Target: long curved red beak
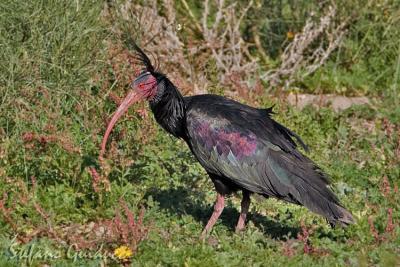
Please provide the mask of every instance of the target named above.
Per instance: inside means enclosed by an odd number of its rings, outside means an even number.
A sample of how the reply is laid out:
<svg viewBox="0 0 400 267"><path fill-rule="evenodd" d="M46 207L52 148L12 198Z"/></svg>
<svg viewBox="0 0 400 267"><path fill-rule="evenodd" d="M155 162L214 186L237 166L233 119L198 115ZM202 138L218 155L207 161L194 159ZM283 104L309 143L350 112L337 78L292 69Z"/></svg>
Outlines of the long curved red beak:
<svg viewBox="0 0 400 267"><path fill-rule="evenodd" d="M128 110L130 106L136 102L137 102L143 98L142 94L138 94L135 90L131 90L120 105L117 110L114 114L111 120L108 125L101 144L101 149L100 153L99 158L102 158L104 153L105 153L106 145L108 138L113 128L120 117Z"/></svg>

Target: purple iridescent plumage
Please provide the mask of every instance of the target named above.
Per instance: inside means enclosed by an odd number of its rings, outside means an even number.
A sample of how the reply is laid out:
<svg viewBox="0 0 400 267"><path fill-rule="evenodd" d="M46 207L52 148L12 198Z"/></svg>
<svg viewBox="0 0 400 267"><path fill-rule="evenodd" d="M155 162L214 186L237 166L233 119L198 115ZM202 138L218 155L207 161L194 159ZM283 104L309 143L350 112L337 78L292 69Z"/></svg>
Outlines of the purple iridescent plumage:
<svg viewBox="0 0 400 267"><path fill-rule="evenodd" d="M230 151L238 159L242 159L243 157L250 156L254 154L257 148L257 143L256 136L251 132L244 134L239 132L231 131L222 127L214 125L207 121L195 121L193 124L196 133L201 140L204 144L206 148L211 150L215 147L219 155L228 155Z"/></svg>

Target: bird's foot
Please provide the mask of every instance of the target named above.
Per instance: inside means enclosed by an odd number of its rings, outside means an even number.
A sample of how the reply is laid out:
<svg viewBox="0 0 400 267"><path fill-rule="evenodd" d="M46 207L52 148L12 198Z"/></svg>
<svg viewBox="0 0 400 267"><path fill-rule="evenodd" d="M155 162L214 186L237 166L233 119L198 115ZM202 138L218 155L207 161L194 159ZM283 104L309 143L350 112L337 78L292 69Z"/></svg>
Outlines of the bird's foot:
<svg viewBox="0 0 400 267"><path fill-rule="evenodd" d="M200 241L204 241L203 242L207 239L208 234L206 233L201 233L200 238L199 237Z"/></svg>
<svg viewBox="0 0 400 267"><path fill-rule="evenodd" d="M202 241L204 241L208 235L208 233L205 228L201 234L199 239Z"/></svg>
<svg viewBox="0 0 400 267"><path fill-rule="evenodd" d="M242 226L238 226L240 225L236 226L235 231L236 234L240 234L241 233L245 230L245 226L244 225Z"/></svg>

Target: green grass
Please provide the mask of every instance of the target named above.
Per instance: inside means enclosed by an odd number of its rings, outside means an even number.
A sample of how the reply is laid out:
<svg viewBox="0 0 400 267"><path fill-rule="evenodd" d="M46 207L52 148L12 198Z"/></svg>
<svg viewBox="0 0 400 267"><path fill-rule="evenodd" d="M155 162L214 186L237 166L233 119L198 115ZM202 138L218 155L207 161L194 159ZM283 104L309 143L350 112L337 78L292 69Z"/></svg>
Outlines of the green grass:
<svg viewBox="0 0 400 267"><path fill-rule="evenodd" d="M169 136L157 126L151 116L145 120L133 111L118 124L113 134L105 169L111 184L111 190L96 192L93 188L88 166L98 167L98 151L107 118L117 106L107 96L112 90L121 96L126 89L126 81L121 78L121 64L109 55L110 47L106 42L112 37L101 13L104 4L97 1L51 1L39 0L31 2L5 0L0 3L0 195L9 197L4 202L18 228L16 233L1 211L0 218L0 266L41 265L46 263L52 266L98 266L101 260L84 257L74 260L73 255L67 255L68 245L56 240L47 234L39 235L28 243L11 246L14 236L49 227L34 205L39 204L47 214L52 225L59 229L72 224L85 225L93 221L115 216L121 197L136 215L141 205L145 207L144 225L149 226L149 237L140 243L132 259L131 266L244 266L280 266L398 266L400 262L400 197L394 190L400 186L400 149L399 132L400 110L395 104L398 97L395 83L382 93L382 88L375 90L374 83L360 77L364 72L373 75L363 64L353 74L329 71L336 63L331 63L306 82L311 87L326 83L329 88L349 87L352 92L371 93L376 99L370 107L355 107L337 114L327 108L316 110L310 107L299 111L282 103L277 106L275 118L297 132L312 149L309 155L331 176L333 188L343 203L357 217L357 223L345 229L330 229L324 220L303 208L274 200L258 200L253 198L248 225L244 233L235 235L234 230L241 198L232 195L221 218L205 243L199 240L199 236L212 210L215 193L211 182L184 143ZM34 258L33 254L15 258L10 247L23 252L28 250L60 255L57 259ZM303 250L304 243L297 236L302 233L301 221L311 230L309 241L315 252L307 254ZM259 96L258 102L267 107L279 101L268 96ZM393 210L394 231L386 231L389 209ZM375 240L368 218L372 221L382 240ZM384 175L389 182L390 192L386 194L383 187ZM116 242L105 249L111 251L123 243ZM108 265L119 265L117 261L108 260ZM21 200L21 196L28 197L26 201Z"/></svg>

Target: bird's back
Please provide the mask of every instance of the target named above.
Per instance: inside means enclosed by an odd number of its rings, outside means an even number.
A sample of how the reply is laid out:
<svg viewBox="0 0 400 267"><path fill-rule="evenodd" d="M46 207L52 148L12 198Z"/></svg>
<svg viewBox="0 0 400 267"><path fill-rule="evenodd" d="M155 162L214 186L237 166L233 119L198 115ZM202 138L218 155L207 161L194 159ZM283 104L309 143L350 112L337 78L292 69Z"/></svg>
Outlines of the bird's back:
<svg viewBox="0 0 400 267"><path fill-rule="evenodd" d="M304 143L295 133L275 121L271 118L272 108L261 109L252 107L224 97L210 94L184 97L186 107L187 117L189 120L198 119L207 120L226 128L233 128L243 134L250 131L255 134L258 138L266 140L280 147L286 151L293 153L299 156L296 142L292 139L294 138L303 146L305 150L309 150Z"/></svg>

